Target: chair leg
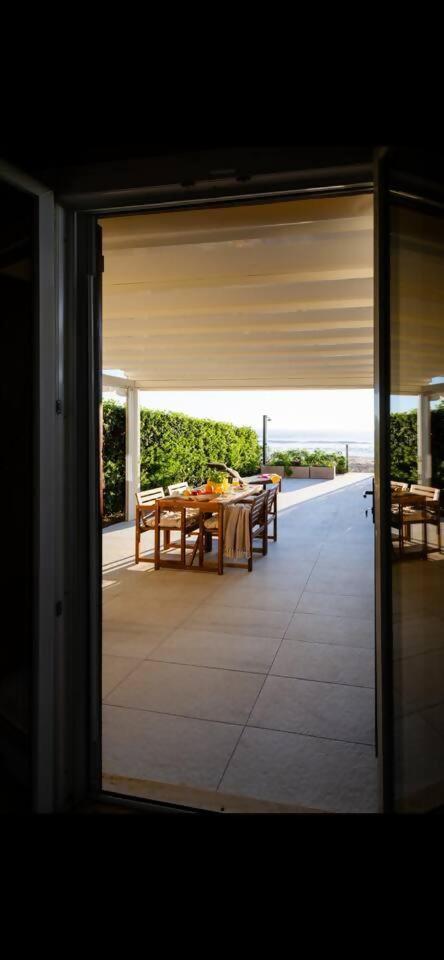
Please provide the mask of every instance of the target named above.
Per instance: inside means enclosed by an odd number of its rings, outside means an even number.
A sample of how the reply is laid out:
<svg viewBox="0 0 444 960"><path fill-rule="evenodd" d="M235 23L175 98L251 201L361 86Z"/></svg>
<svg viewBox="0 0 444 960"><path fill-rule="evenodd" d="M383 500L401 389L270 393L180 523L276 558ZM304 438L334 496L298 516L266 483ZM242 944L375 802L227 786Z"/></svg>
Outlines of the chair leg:
<svg viewBox="0 0 444 960"><path fill-rule="evenodd" d="M204 556L204 541L205 533L204 520L204 516L202 511L200 515L199 528L199 564L200 568L203 564Z"/></svg>
<svg viewBox="0 0 444 960"><path fill-rule="evenodd" d="M181 561L180 559L181 566L186 567L186 531L185 520L184 516L182 520L181 535Z"/></svg>
<svg viewBox="0 0 444 960"><path fill-rule="evenodd" d="M268 551L268 530L267 521L265 520L264 524L262 540L262 552L264 556L267 555Z"/></svg>
<svg viewBox="0 0 444 960"><path fill-rule="evenodd" d="M138 522L138 518L136 518L135 535L135 563L138 564L139 562L140 534L140 531Z"/></svg>
<svg viewBox="0 0 444 960"><path fill-rule="evenodd" d="M170 533L171 533L169 529L165 529L163 534L164 548L166 548L170 546Z"/></svg>
<svg viewBox="0 0 444 960"><path fill-rule="evenodd" d="M221 530L219 530L218 541L218 574L223 576L224 571L223 548L223 534Z"/></svg>
<svg viewBox="0 0 444 960"><path fill-rule="evenodd" d="M276 510L274 516L273 532L273 536L275 543L277 540L277 513Z"/></svg>
<svg viewBox="0 0 444 960"><path fill-rule="evenodd" d="M155 525L155 569L158 570L160 569L160 530L157 522Z"/></svg>
<svg viewBox="0 0 444 960"><path fill-rule="evenodd" d="M192 566L195 558L200 541L200 535L198 530L196 537L195 543L193 547L191 558L190 566Z"/></svg>

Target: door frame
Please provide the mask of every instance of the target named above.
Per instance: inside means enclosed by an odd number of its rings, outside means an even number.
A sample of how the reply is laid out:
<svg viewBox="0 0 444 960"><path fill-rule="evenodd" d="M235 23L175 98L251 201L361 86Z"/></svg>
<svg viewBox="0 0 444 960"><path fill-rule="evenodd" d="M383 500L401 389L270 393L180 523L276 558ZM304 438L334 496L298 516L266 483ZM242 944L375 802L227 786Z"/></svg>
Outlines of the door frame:
<svg viewBox="0 0 444 960"><path fill-rule="evenodd" d="M54 809L55 791L55 764L57 753L55 680L62 646L63 622L63 486L61 480L63 457L63 428L62 423L63 381L63 210L56 206L52 190L6 162L0 159L0 179L13 188L28 195L35 201L36 231L34 257L36 285L34 305L36 350L34 371L33 424L34 443L33 460L35 464L34 482L31 494L33 537L33 615L31 717L31 790L33 811L40 813L50 812Z"/></svg>
<svg viewBox="0 0 444 960"><path fill-rule="evenodd" d="M269 203L307 197L330 197L371 193L375 196L375 215L377 200L374 189L374 179L358 182L352 177L348 184L344 169L340 184L288 188L284 190L270 188L265 192L246 194L238 188L222 197L207 195L191 199L168 199L160 192L158 199L147 203L146 194L140 197L140 203L134 202L134 197L127 205L123 205L121 196L117 194L113 199L108 192L99 201L96 194L90 206L83 197L83 211L74 213L74 217L82 220L89 234L89 244L93 244L93 237L98 220L117 215L132 215L163 210L177 211L196 208ZM92 730L89 753L90 773L90 794L104 802L127 801L126 795L102 791L101 770L97 766L100 756L101 729L97 728L96 718L101 717L100 676L101 652L101 614L90 620L90 645L89 654ZM377 722L379 811L390 811L391 782L390 743L390 713L382 709L383 696L378 698ZM98 422L99 385L101 381L101 369L88 369L89 396L88 405L91 413ZM384 684L384 689L391 689L386 677L386 657L382 654L386 638L376 629L376 672L379 684ZM99 486L100 466L98 458L99 438L96 430L96 456L90 458L89 479L90 502ZM90 600L99 609L101 589L90 556L88 565L91 571ZM140 798L139 803L151 805L153 810L176 809L178 813L187 809L173 803L164 804ZM375 513L375 529L386 508L378 490L375 501L379 514ZM88 324L94 314L94 285L89 286ZM381 436L382 443L386 463L387 455L385 436ZM92 548L97 557L101 556L101 544ZM93 521L93 525L98 531L98 513ZM93 350L90 354L90 362L94 362L95 355ZM382 249L379 244L376 255L382 256ZM385 317L381 313L380 322L382 327ZM92 334L97 342L98 330ZM320 171L313 171L313 179Z"/></svg>
<svg viewBox="0 0 444 960"><path fill-rule="evenodd" d="M393 677L392 582L391 534L389 523L391 498L390 477L390 380L391 362L390 339L390 233L389 152L386 147L375 151L374 190L374 392L375 414L375 480L374 484L375 536L375 639L376 663L375 703L378 769L378 804L380 812L393 813L394 808Z"/></svg>
<svg viewBox="0 0 444 960"><path fill-rule="evenodd" d="M114 796L125 802L129 798L101 791L101 556L99 434L98 412L101 389L99 302L99 273L96 227L100 217L205 207L269 203L307 197L329 197L372 193L375 197L375 215L380 226L386 213L382 192L375 194L375 183L383 184L383 153L372 171L370 165L343 165L248 177L235 176L203 180L192 184L152 185L148 174L145 187L104 190L90 183L86 191L76 190L75 182L68 192L60 191L57 207L51 191L5 165L0 166L0 175L36 196L40 212L39 302L41 322L39 330L39 434L38 547L39 555L36 699L39 706L36 728L36 763L35 810L42 811L62 809L88 798L112 803ZM387 660L388 636L376 632L377 689L385 691L378 701L378 755L380 811L391 811L392 790L391 717L387 691L391 694ZM386 435L378 433L378 467L384 479L375 496L375 528L387 514L384 493L388 472ZM382 227L375 225L375 271L379 269L375 295L376 311L381 284L387 284L383 261ZM377 342L388 346L388 313L379 308ZM179 806L141 799L140 803L154 810L185 811ZM387 398L379 397L378 418L385 417ZM386 384L386 367L378 370L379 384ZM320 162L325 151L319 147Z"/></svg>

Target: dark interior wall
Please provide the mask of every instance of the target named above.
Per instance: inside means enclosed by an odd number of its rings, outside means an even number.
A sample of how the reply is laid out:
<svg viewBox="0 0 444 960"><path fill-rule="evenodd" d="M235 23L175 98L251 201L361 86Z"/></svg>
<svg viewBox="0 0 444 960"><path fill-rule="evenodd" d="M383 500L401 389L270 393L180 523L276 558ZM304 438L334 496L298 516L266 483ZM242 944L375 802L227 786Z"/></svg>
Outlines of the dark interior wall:
<svg viewBox="0 0 444 960"><path fill-rule="evenodd" d="M3 551L2 596L2 637L0 645L0 785L6 773L25 789L30 800L31 760L31 709L33 538L33 505L34 475L33 471L34 349L34 201L20 191L1 185L0 191L0 313L2 356L0 387L2 469L0 475L1 530Z"/></svg>

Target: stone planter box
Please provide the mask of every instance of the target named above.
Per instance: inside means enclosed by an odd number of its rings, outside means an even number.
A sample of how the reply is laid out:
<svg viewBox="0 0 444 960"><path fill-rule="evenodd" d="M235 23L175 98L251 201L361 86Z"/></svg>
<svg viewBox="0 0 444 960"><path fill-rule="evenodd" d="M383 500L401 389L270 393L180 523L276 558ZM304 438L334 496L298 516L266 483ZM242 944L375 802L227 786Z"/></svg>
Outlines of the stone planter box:
<svg viewBox="0 0 444 960"><path fill-rule="evenodd" d="M334 479L336 475L336 466L334 465L333 467L317 466L310 466L310 478L315 479L323 479L327 480Z"/></svg>
<svg viewBox="0 0 444 960"><path fill-rule="evenodd" d="M309 478L310 474L310 466L292 466L292 472L291 476L294 478L305 479Z"/></svg>
<svg viewBox="0 0 444 960"><path fill-rule="evenodd" d="M292 472L290 478L307 479L310 477L310 466L295 466L291 468ZM261 465L261 473L275 473L283 478L285 477L285 468L282 466L274 466L266 465L268 466Z"/></svg>

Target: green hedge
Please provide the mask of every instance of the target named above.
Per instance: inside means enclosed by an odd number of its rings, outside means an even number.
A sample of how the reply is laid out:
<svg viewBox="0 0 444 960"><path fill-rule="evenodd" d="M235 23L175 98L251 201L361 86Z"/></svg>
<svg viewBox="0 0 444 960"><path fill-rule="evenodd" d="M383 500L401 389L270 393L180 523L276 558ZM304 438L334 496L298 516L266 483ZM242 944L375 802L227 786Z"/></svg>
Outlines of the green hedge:
<svg viewBox="0 0 444 960"><path fill-rule="evenodd" d="M223 462L235 468L244 476L258 471L261 460L261 450L255 431L248 427L236 427L232 424L190 417L182 414L141 408L141 449L140 480L142 489L159 486L167 487L171 483L185 481L194 484L202 483L208 476L208 469L205 465L208 461ZM104 494L104 523L117 522L125 517L125 407L107 399L103 404L103 450L105 489Z"/></svg>
<svg viewBox="0 0 444 960"><path fill-rule="evenodd" d="M415 484L418 480L417 439L417 411L410 411L403 413L394 413L390 415L390 438L391 460L391 476L393 480L398 480Z"/></svg>
<svg viewBox="0 0 444 960"><path fill-rule="evenodd" d="M208 472L207 461L223 462L237 470L242 475L256 472L260 465L261 451L255 430L248 427L236 427L231 424L196 418L177 413L141 409L141 487L163 486L184 480L195 485L207 480Z"/></svg>
<svg viewBox="0 0 444 960"><path fill-rule="evenodd" d="M431 415L432 421L432 482L436 487L444 488L444 402L442 402L436 410L433 410Z"/></svg>
<svg viewBox="0 0 444 960"><path fill-rule="evenodd" d="M417 410L407 412L390 414L391 469L391 475L393 479L413 483L418 482L417 438ZM432 460L432 486L444 487L444 403L441 404L431 412Z"/></svg>
<svg viewBox="0 0 444 960"><path fill-rule="evenodd" d="M126 437L126 408L111 400L104 400L103 405L103 462L104 484L104 523L118 522L125 519L125 459Z"/></svg>

